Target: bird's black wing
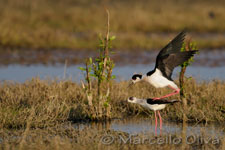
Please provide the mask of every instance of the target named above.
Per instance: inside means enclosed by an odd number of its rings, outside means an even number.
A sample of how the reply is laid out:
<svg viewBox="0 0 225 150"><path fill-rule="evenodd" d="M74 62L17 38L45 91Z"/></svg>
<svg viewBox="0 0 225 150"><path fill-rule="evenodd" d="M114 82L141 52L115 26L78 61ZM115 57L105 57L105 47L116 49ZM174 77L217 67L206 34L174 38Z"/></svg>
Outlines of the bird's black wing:
<svg viewBox="0 0 225 150"><path fill-rule="evenodd" d="M186 34L186 30L184 30L181 32L170 42L162 49L161 50L157 56L157 60L161 60L159 59L169 54L179 52L181 48Z"/></svg>
<svg viewBox="0 0 225 150"><path fill-rule="evenodd" d="M164 76L171 80L172 73L175 67L177 67L177 66L182 64L186 61L190 59L198 50L193 50L191 51L178 52L176 53L168 54L164 56L159 60L158 61L156 67L157 68L162 72L163 76Z"/></svg>
<svg viewBox="0 0 225 150"><path fill-rule="evenodd" d="M147 101L147 103L151 105L158 104L171 104L177 102L181 102L178 100L169 100L171 101L164 99L154 100L150 98L148 98Z"/></svg>
<svg viewBox="0 0 225 150"><path fill-rule="evenodd" d="M156 59L156 63L155 68L157 68L162 72L163 76L164 76L169 79L172 80L171 77L173 70L175 67L182 64L186 61L196 53L196 51L188 51L182 52L180 51L185 37L186 31L184 30L181 32L168 44L160 51Z"/></svg>
<svg viewBox="0 0 225 150"><path fill-rule="evenodd" d="M171 54L180 52L185 36L186 32L184 29L183 31L178 34L175 38L162 49L157 56L156 61L155 69L157 68L162 72L164 76L171 80L171 75L174 67L169 67L168 69L168 65L172 65L170 64L166 64L170 62L167 60L171 60L172 62L178 57L174 57L176 56ZM175 64L177 64L176 62ZM149 73L150 75L150 72Z"/></svg>

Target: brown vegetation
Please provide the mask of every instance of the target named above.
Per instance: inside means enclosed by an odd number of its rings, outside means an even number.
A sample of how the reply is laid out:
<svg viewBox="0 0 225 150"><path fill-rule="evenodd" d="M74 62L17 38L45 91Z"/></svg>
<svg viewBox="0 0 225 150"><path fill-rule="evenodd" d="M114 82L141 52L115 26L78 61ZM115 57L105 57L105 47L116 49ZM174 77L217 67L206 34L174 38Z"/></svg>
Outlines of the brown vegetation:
<svg viewBox="0 0 225 150"><path fill-rule="evenodd" d="M2 82L0 89L0 128L25 128L27 120L32 113L32 116L30 126L34 128L41 128L53 126L69 121L92 120L94 113L97 113L98 106L94 106L95 109L89 107L85 92L81 86L76 83L69 81L45 80L41 80L36 78L21 84L21 83ZM187 79L185 87L186 91L187 107L187 114L188 122L217 122L221 124L225 122L225 103L224 99L225 95L225 83L222 81L212 81L208 83L197 83L192 79ZM121 81L122 82L113 82L112 84L110 96L111 99L109 103L112 106L110 114L112 118L120 118L137 115L146 116L148 110L136 105L128 104L126 99L131 96L135 96L141 98L154 97L168 93L170 89L156 89L144 83L140 83L129 89L127 87L129 83ZM174 121L182 121L182 104L176 104L172 106L169 106L162 112L164 117ZM95 91L97 85L93 83L91 88ZM179 98L177 95L171 98Z"/></svg>
<svg viewBox="0 0 225 150"><path fill-rule="evenodd" d="M91 49L97 45L96 35L104 31L105 24L103 20L106 16L104 11L104 7L109 8L111 15L111 31L118 37L114 48L121 49L127 49L136 48L147 49L158 48L166 44L172 37L186 27L192 32L203 33L221 33L213 39L212 36L201 37L196 39L198 43L199 47L222 47L225 45L223 33L225 30L225 15L224 1L219 1L215 2L210 0L204 1L200 0L194 1L184 0L178 1L174 0L170 1L146 0L138 1L132 0L128 1L110 0L112 1L96 0L91 1L85 0L25 0L0 0L0 14L1 18L0 25L0 46L10 48L34 48L38 49L43 48L49 49L60 48L83 49ZM160 36L162 32L173 33L166 36Z"/></svg>

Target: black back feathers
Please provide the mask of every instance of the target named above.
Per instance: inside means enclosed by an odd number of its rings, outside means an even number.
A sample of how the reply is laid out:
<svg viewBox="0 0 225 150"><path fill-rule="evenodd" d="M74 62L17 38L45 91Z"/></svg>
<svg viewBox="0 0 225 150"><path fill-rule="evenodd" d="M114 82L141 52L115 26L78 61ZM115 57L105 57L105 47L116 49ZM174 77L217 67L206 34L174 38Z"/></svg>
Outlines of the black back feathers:
<svg viewBox="0 0 225 150"><path fill-rule="evenodd" d="M155 100L148 98L147 101L147 103L151 105L158 104L172 104L177 102L181 102L178 100L169 100L171 101L164 99Z"/></svg>

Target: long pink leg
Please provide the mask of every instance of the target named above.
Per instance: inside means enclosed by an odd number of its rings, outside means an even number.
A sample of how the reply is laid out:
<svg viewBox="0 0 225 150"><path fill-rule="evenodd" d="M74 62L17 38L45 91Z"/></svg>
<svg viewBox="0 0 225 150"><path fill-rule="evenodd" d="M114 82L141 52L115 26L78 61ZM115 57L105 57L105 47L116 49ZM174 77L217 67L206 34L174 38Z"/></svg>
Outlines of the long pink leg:
<svg viewBox="0 0 225 150"><path fill-rule="evenodd" d="M158 114L160 121L160 134L161 136L162 125L162 121L161 116L159 111L158 110Z"/></svg>
<svg viewBox="0 0 225 150"><path fill-rule="evenodd" d="M180 91L180 89L176 89L169 85L168 87L169 87L174 90L175 90L175 91L167 95L161 97L155 98L153 98L153 100L157 100L171 96L179 93Z"/></svg>
<svg viewBox="0 0 225 150"><path fill-rule="evenodd" d="M155 117L155 136L157 136L157 116L156 111L154 111Z"/></svg>

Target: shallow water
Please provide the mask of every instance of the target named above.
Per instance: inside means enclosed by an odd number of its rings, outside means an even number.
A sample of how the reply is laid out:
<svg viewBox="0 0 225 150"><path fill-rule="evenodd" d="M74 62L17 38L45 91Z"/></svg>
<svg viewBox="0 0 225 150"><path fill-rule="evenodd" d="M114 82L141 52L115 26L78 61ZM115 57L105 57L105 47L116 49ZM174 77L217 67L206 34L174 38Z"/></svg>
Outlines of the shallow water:
<svg viewBox="0 0 225 150"><path fill-rule="evenodd" d="M24 82L24 81L32 79L34 77L39 77L42 79L51 78L66 79L70 79L73 81L79 81L83 79L83 75L81 71L77 68L81 66L82 65L76 65L67 67L66 69L66 73L64 76L64 66L60 65L56 66L34 65L27 66L21 65L8 65L10 66L0 68L0 79L1 81L8 80L12 80L16 82ZM189 77L193 77L199 81L209 81L215 79L225 80L225 66L210 67L206 66L207 67L201 66L191 66L187 68L185 76ZM130 65L114 67L116 68L113 70L113 74L117 76L117 80L126 80L130 79L134 72L135 73L146 73L155 67L154 66L153 64L140 64L138 65ZM176 68L173 74L173 78L176 79L180 70L180 66Z"/></svg>
<svg viewBox="0 0 225 150"><path fill-rule="evenodd" d="M74 81L79 81L84 78L82 72L77 68L81 66L81 61L88 56L96 56L96 53L92 52L87 54L83 51L79 52L75 51L71 51L67 53L62 53L62 51L54 51L47 55L42 50L42 53L38 55L35 53L28 57L23 57L23 63L19 63L20 58L16 52L15 56L12 59L10 54L3 58L8 60L9 64L4 65L4 61L2 59L0 62L0 80L12 80L16 82L23 82L30 79L34 77L39 77L43 79L47 78L70 79ZM225 50L204 50L195 56L195 60L192 65L187 68L186 73L186 77L193 77L199 81L209 81L215 79L225 80ZM117 80L126 80L130 79L133 73L146 73L154 68L155 59L158 51L142 51L138 52L120 51L112 56L112 58L115 62L116 66L113 71L113 74L117 76ZM177 79L180 68L181 67L177 67L173 74L173 78ZM45 62L40 61L41 56L49 56L48 59L46 57ZM66 68L64 64L65 60L68 62Z"/></svg>
<svg viewBox="0 0 225 150"><path fill-rule="evenodd" d="M81 130L88 129L86 128L90 129L105 130L105 129L110 130L125 132L129 134L154 134L155 130L155 126L154 122L151 118L147 119L136 119L130 118L128 119L116 119L110 122L106 123L76 123L74 124L74 128ZM187 136L195 135L196 136L200 136L205 135L203 136L217 137L221 137L225 136L224 129L223 125L213 124L206 125L200 124L188 124L186 128ZM182 125L181 123L177 123L165 121L163 124L162 134L164 135L168 135L175 134L179 135L181 134L183 130ZM159 133L159 123L158 126L157 132Z"/></svg>

